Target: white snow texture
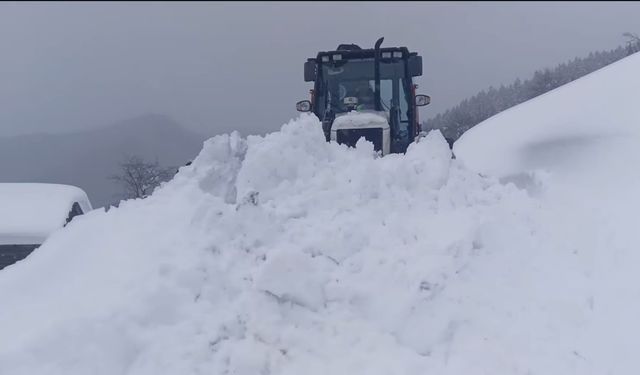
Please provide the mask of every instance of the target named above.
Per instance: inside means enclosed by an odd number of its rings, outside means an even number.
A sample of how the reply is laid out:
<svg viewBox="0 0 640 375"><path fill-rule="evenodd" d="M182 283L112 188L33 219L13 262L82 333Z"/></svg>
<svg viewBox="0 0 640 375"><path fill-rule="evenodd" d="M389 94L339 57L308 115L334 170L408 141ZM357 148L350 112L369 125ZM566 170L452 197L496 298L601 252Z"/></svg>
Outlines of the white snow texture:
<svg viewBox="0 0 640 375"><path fill-rule="evenodd" d="M638 273L640 236L635 217L640 210L640 175L634 164L640 157L637 130L640 108L631 104L640 91L640 55L635 55L497 116L474 128L457 143L455 160L440 132L431 132L402 155L376 156L372 144L361 140L355 149L325 142L318 119L306 114L264 137L225 135L209 139L197 159L147 199L127 201L107 212L97 210L74 220L26 259L0 272L0 374L137 374L325 375L330 374L632 374L640 371L635 355L640 313Z"/></svg>

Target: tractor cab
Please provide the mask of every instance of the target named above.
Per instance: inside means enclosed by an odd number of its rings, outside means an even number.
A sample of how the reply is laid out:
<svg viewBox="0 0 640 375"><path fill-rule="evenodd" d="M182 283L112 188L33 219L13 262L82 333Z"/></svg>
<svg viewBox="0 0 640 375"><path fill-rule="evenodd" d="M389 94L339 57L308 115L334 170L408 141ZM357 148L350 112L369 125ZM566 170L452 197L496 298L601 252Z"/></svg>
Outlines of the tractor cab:
<svg viewBox="0 0 640 375"><path fill-rule="evenodd" d="M326 140L333 141L353 147L362 136L374 144L374 149L384 154L405 152L409 144L413 142L420 132L419 120L417 107L429 104L430 96L414 94L417 87L413 82L413 77L422 75L422 57L404 47L379 48L384 38L380 38L376 43L374 49L362 49L354 44L341 44L335 51L319 52L315 58L309 58L304 66L304 78L306 82L314 82L314 87L311 91L311 100L304 100L297 103L296 107L299 112L313 112L321 121Z"/></svg>

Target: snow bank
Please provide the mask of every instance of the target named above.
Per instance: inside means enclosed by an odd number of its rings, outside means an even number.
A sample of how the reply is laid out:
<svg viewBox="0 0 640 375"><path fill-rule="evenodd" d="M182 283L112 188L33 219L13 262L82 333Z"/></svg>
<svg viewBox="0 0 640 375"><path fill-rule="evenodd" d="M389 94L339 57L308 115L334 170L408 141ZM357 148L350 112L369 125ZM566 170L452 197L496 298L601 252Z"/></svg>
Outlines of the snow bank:
<svg viewBox="0 0 640 375"><path fill-rule="evenodd" d="M634 354L640 332L636 317L640 314L640 305L633 296L640 294L637 269L640 259L637 249L640 239L636 218L640 210L640 173L635 167L640 161L640 109L635 102L640 92L640 54L635 54L573 82L495 116L478 125L462 136L454 148L455 155L465 166L526 188L535 198L538 209L527 214L531 227L531 238L525 242L517 233L494 233L489 237L494 243L493 249L503 249L494 260L484 257L474 265L482 270L473 285L462 286L460 290L470 297L463 305L473 311L471 322L474 328L457 337L461 344L453 346L464 360L452 360L446 371L462 370L481 345L485 360L477 363L487 373L601 374L631 374L640 371ZM495 320L481 318L483 313L495 315ZM446 305L438 304L438 312L449 311ZM505 223L505 231L511 231L511 224Z"/></svg>
<svg viewBox="0 0 640 375"><path fill-rule="evenodd" d="M614 165L630 156L636 161L639 153L631 150L636 147L640 133L640 112L636 101L640 92L640 55L635 54L570 83L496 115L466 132L454 145L454 153L472 169L497 176L504 176L537 169L553 170L563 174L578 174L586 171L588 175L593 163L601 167L604 163ZM614 175L619 175L624 169L616 169Z"/></svg>
<svg viewBox="0 0 640 375"><path fill-rule="evenodd" d="M406 155L376 156L371 143L361 141L357 149L326 143L317 118L305 115L271 135L243 139L234 134L210 138L191 166L182 168L177 176L147 199L128 201L107 212L97 210L83 216L55 234L31 257L0 272L3 307L0 311L0 373L5 374L255 374L344 373L359 374L424 373L434 366L434 356L452 328L427 311L449 281L459 279L483 245L479 242L486 230L491 230L495 210L512 211L512 204L528 204L523 192L463 170L451 156L446 140L436 131L410 147Z"/></svg>
<svg viewBox="0 0 640 375"><path fill-rule="evenodd" d="M78 188L73 186L54 184L26 183L0 183L0 244L40 244L50 234L64 225L74 202L78 202L85 213L91 209L90 203L85 192Z"/></svg>

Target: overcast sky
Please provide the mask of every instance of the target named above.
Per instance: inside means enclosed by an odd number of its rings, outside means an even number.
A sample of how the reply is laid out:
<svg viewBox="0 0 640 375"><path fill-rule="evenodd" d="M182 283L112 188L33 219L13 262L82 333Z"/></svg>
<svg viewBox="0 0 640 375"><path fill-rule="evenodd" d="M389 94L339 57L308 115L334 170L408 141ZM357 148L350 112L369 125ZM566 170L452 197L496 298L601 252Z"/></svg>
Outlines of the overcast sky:
<svg viewBox="0 0 640 375"><path fill-rule="evenodd" d="M311 84L303 82L303 62L319 51L333 49L340 43L354 43L370 48L379 36L385 36L384 46L402 45L423 55L424 76L417 79L419 92L431 95L433 104L421 110L421 118L428 118L486 87L509 83L518 77L526 79L537 69L552 66L594 50L611 49L624 42L621 33L628 31L640 33L640 3L612 2L510 2L483 3L359 2L276 2L270 3L140 2L88 3L63 2L59 3L0 3L0 136L38 132L57 132L95 127L149 112L168 114L186 127L208 134L237 129L246 135L276 130L296 114L293 103L307 97Z"/></svg>

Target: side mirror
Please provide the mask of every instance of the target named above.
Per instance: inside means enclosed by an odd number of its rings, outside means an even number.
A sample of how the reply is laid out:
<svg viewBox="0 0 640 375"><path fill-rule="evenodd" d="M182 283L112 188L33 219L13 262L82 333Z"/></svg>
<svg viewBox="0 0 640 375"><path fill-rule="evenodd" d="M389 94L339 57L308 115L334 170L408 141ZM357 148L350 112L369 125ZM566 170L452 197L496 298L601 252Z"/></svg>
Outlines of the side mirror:
<svg viewBox="0 0 640 375"><path fill-rule="evenodd" d="M418 106L425 106L429 104L430 102L430 96L426 95L416 95L415 98L415 105Z"/></svg>
<svg viewBox="0 0 640 375"><path fill-rule="evenodd" d="M316 63L313 61L306 61L304 65L304 78L305 82L311 82L315 81L316 77Z"/></svg>
<svg viewBox="0 0 640 375"><path fill-rule="evenodd" d="M308 100L303 100L296 103L296 110L300 112L310 112L311 110L311 102Z"/></svg>

